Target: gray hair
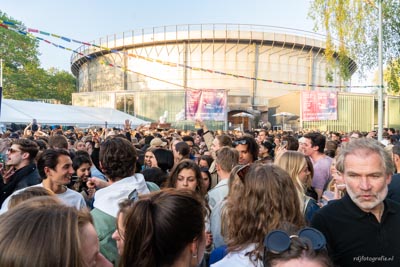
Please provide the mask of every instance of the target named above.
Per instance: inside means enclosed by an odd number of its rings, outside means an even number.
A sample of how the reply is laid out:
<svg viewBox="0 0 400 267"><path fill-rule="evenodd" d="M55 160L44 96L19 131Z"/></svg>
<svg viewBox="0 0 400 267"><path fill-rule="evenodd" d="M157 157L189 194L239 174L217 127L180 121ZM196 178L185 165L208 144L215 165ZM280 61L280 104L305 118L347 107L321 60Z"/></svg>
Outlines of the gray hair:
<svg viewBox="0 0 400 267"><path fill-rule="evenodd" d="M360 138L351 141L346 144L342 144L341 149L340 147L339 153L336 160L336 168L339 172L344 173L345 169L344 165L345 159L348 155L356 155L360 151L366 151L370 153L376 153L380 158L386 174L391 175L394 173L394 167L391 155L385 150L383 145L378 141L372 138Z"/></svg>

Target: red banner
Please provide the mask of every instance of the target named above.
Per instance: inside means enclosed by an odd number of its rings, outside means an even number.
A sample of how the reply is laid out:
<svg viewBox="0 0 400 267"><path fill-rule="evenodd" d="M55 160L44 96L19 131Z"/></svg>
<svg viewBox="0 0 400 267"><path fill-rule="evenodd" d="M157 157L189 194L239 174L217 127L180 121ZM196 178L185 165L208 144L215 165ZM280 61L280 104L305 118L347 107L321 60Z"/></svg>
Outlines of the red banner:
<svg viewBox="0 0 400 267"><path fill-rule="evenodd" d="M302 91L301 94L302 118L303 121L309 121L332 120L337 120L337 92L315 91Z"/></svg>

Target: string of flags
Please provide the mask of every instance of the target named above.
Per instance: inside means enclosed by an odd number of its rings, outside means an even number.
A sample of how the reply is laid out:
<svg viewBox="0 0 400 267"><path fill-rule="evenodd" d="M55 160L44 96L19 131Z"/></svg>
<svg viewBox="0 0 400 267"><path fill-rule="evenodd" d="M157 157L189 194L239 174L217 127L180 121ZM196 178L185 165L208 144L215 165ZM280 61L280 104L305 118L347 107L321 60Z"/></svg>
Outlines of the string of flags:
<svg viewBox="0 0 400 267"><path fill-rule="evenodd" d="M340 85L331 85L313 84L282 81L241 75L220 71L198 67L195 67L184 64L171 62L163 60L146 57L128 52L97 45L62 36L57 34L47 32L37 29L28 28L22 25L10 21L0 20L0 27L4 28L49 44L61 49L67 50L86 58L90 60L95 58L95 56L84 54L76 50L69 48L34 35L34 33L59 39L66 42L79 44L95 48L95 49L107 51L109 53L121 54L130 57L157 63L171 67L178 67L185 68L190 70L210 73L242 79L254 80L259 81L278 84L306 87L310 86L311 87L336 89L353 87L351 88L376 88L380 86L374 85L344 86ZM174 83L128 69L128 68L110 63L103 59L100 63L113 67L119 68L124 71L130 72L167 83L180 87L184 87L182 85Z"/></svg>

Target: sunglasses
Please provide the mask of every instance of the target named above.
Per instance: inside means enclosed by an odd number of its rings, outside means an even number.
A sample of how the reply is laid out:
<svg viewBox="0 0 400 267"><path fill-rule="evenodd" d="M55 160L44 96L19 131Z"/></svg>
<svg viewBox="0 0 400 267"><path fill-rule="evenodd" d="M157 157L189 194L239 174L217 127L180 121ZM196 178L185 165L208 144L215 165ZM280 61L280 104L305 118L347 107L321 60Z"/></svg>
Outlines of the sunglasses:
<svg viewBox="0 0 400 267"><path fill-rule="evenodd" d="M17 150L12 148L8 148L8 150L7 150L9 154L11 154L15 152L23 152L21 150Z"/></svg>
<svg viewBox="0 0 400 267"><path fill-rule="evenodd" d="M134 189L128 196L128 199L134 202L138 201L139 200L139 196L137 190L138 189Z"/></svg>
<svg viewBox="0 0 400 267"><path fill-rule="evenodd" d="M312 249L316 251L323 249L326 245L326 240L324 236L321 232L314 228L306 227L299 231L297 235L291 235L281 230L276 230L271 232L265 237L264 241L264 245L266 249L272 253L277 254L281 254L289 249L293 238L299 238L304 244L304 249Z"/></svg>
<svg viewBox="0 0 400 267"><path fill-rule="evenodd" d="M243 140L237 140L233 141L233 146L242 145L246 145L247 144L247 140L245 139L241 139Z"/></svg>

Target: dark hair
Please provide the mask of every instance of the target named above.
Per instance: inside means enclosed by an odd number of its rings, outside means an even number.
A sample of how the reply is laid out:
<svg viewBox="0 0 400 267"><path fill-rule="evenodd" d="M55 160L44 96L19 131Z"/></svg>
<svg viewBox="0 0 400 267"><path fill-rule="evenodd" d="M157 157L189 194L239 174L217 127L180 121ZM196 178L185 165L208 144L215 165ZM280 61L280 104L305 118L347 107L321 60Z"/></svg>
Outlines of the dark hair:
<svg viewBox="0 0 400 267"><path fill-rule="evenodd" d="M208 188L206 188L204 189L208 192L211 189L212 181L211 173L210 173L208 168L200 168L201 173L205 173L208 176L209 182Z"/></svg>
<svg viewBox="0 0 400 267"><path fill-rule="evenodd" d="M21 151L29 154L29 160L32 161L33 161L38 153L39 149L39 148L36 142L33 141L25 138L21 138L23 139L16 139L12 141L12 144L17 145L18 145Z"/></svg>
<svg viewBox="0 0 400 267"><path fill-rule="evenodd" d="M392 153L396 155L400 155L400 143L395 144L392 148Z"/></svg>
<svg viewBox="0 0 400 267"><path fill-rule="evenodd" d="M89 153L86 151L81 150L75 152L75 155L72 161L73 163L73 168L75 171L83 164L87 163L90 165L92 165L92 162Z"/></svg>
<svg viewBox="0 0 400 267"><path fill-rule="evenodd" d="M49 139L48 143L50 148L57 149L68 149L68 142L67 138L63 135L52 135L54 136L50 136Z"/></svg>
<svg viewBox="0 0 400 267"><path fill-rule="evenodd" d="M268 141L264 141L259 144L261 145L267 149L268 149L268 153L271 155L272 150L273 152L273 147L272 143L271 143Z"/></svg>
<svg viewBox="0 0 400 267"><path fill-rule="evenodd" d="M151 167L143 170L140 172L143 174L145 181L150 182L152 182L156 184L161 188L166 181L168 176L168 174L160 169L160 168L155 167Z"/></svg>
<svg viewBox="0 0 400 267"><path fill-rule="evenodd" d="M336 152L338 147L338 143L339 142L330 140L326 142L326 146L325 147L324 154L332 158L334 158L336 156Z"/></svg>
<svg viewBox="0 0 400 267"><path fill-rule="evenodd" d="M174 164L174 159L173 152L169 150L161 148L157 148L151 151L153 152L154 156L156 159L158 167L164 172L167 172L172 169L172 168Z"/></svg>
<svg viewBox="0 0 400 267"><path fill-rule="evenodd" d="M184 169L190 169L194 171L197 183L196 192L201 193L199 194L203 195L207 192L205 192L201 174L200 168L195 162L191 160L186 159L181 161L172 169L172 170L166 182L166 187L171 188L175 188L176 186L177 181L179 173Z"/></svg>
<svg viewBox="0 0 400 267"><path fill-rule="evenodd" d="M190 151L190 147L189 146L186 142L182 141L180 142L178 142L175 146L175 150L184 158L189 158Z"/></svg>
<svg viewBox="0 0 400 267"><path fill-rule="evenodd" d="M184 142L189 141L191 141L194 145L194 138L191 136L183 136L182 139Z"/></svg>
<svg viewBox="0 0 400 267"><path fill-rule="evenodd" d="M48 149L44 151L43 152L40 156L37 163L37 168L41 178L46 179L45 167L47 167L54 170L56 167L58 163L58 158L62 155L64 155L70 157L70 155L67 150L61 149Z"/></svg>
<svg viewBox="0 0 400 267"><path fill-rule="evenodd" d="M137 158L137 154L136 150L131 142L124 138L117 138L113 138L105 140L100 146L99 161L100 161L103 173L112 181L114 181L128 177L134 175Z"/></svg>
<svg viewBox="0 0 400 267"><path fill-rule="evenodd" d="M202 160L203 160L207 162L208 168L210 167L213 161L213 158L209 155L202 155L199 159L199 163L201 159Z"/></svg>
<svg viewBox="0 0 400 267"><path fill-rule="evenodd" d="M38 145L39 149L39 150L43 150L47 149L48 145L46 141L42 139L38 139L33 141Z"/></svg>
<svg viewBox="0 0 400 267"><path fill-rule="evenodd" d="M308 170L309 170L311 178L312 177L314 177L314 169L312 161L310 157L309 156L305 156L306 161Z"/></svg>
<svg viewBox="0 0 400 267"><path fill-rule="evenodd" d="M234 147L236 147L239 143L243 142L247 145L247 149L250 153L252 155L253 161L256 161L258 158L259 150L259 146L256 141L254 137L246 135L242 137L237 139L233 142Z"/></svg>
<svg viewBox="0 0 400 267"><path fill-rule="evenodd" d="M282 136L281 140L283 141L287 141L288 143L286 149L289 150L297 151L299 147L299 143L297 138L294 137L289 135L284 135L286 136Z"/></svg>
<svg viewBox="0 0 400 267"><path fill-rule="evenodd" d="M312 148L313 147L318 146L318 152L323 153L324 153L325 145L326 141L326 137L320 133L316 132L311 132L313 133L308 133L304 135L304 138L310 139Z"/></svg>
<svg viewBox="0 0 400 267"><path fill-rule="evenodd" d="M119 266L121 267L136 266L156 267L161 266L171 266L179 257L187 245L197 239L201 239L204 231L204 225L205 209L202 202L195 193L184 190L169 189L146 195L140 199L126 215L125 235L124 237L125 243Z"/></svg>
<svg viewBox="0 0 400 267"><path fill-rule="evenodd" d="M145 136L144 139L144 143L148 145L149 145L153 138L154 140L155 137L151 135L147 135L149 136Z"/></svg>

